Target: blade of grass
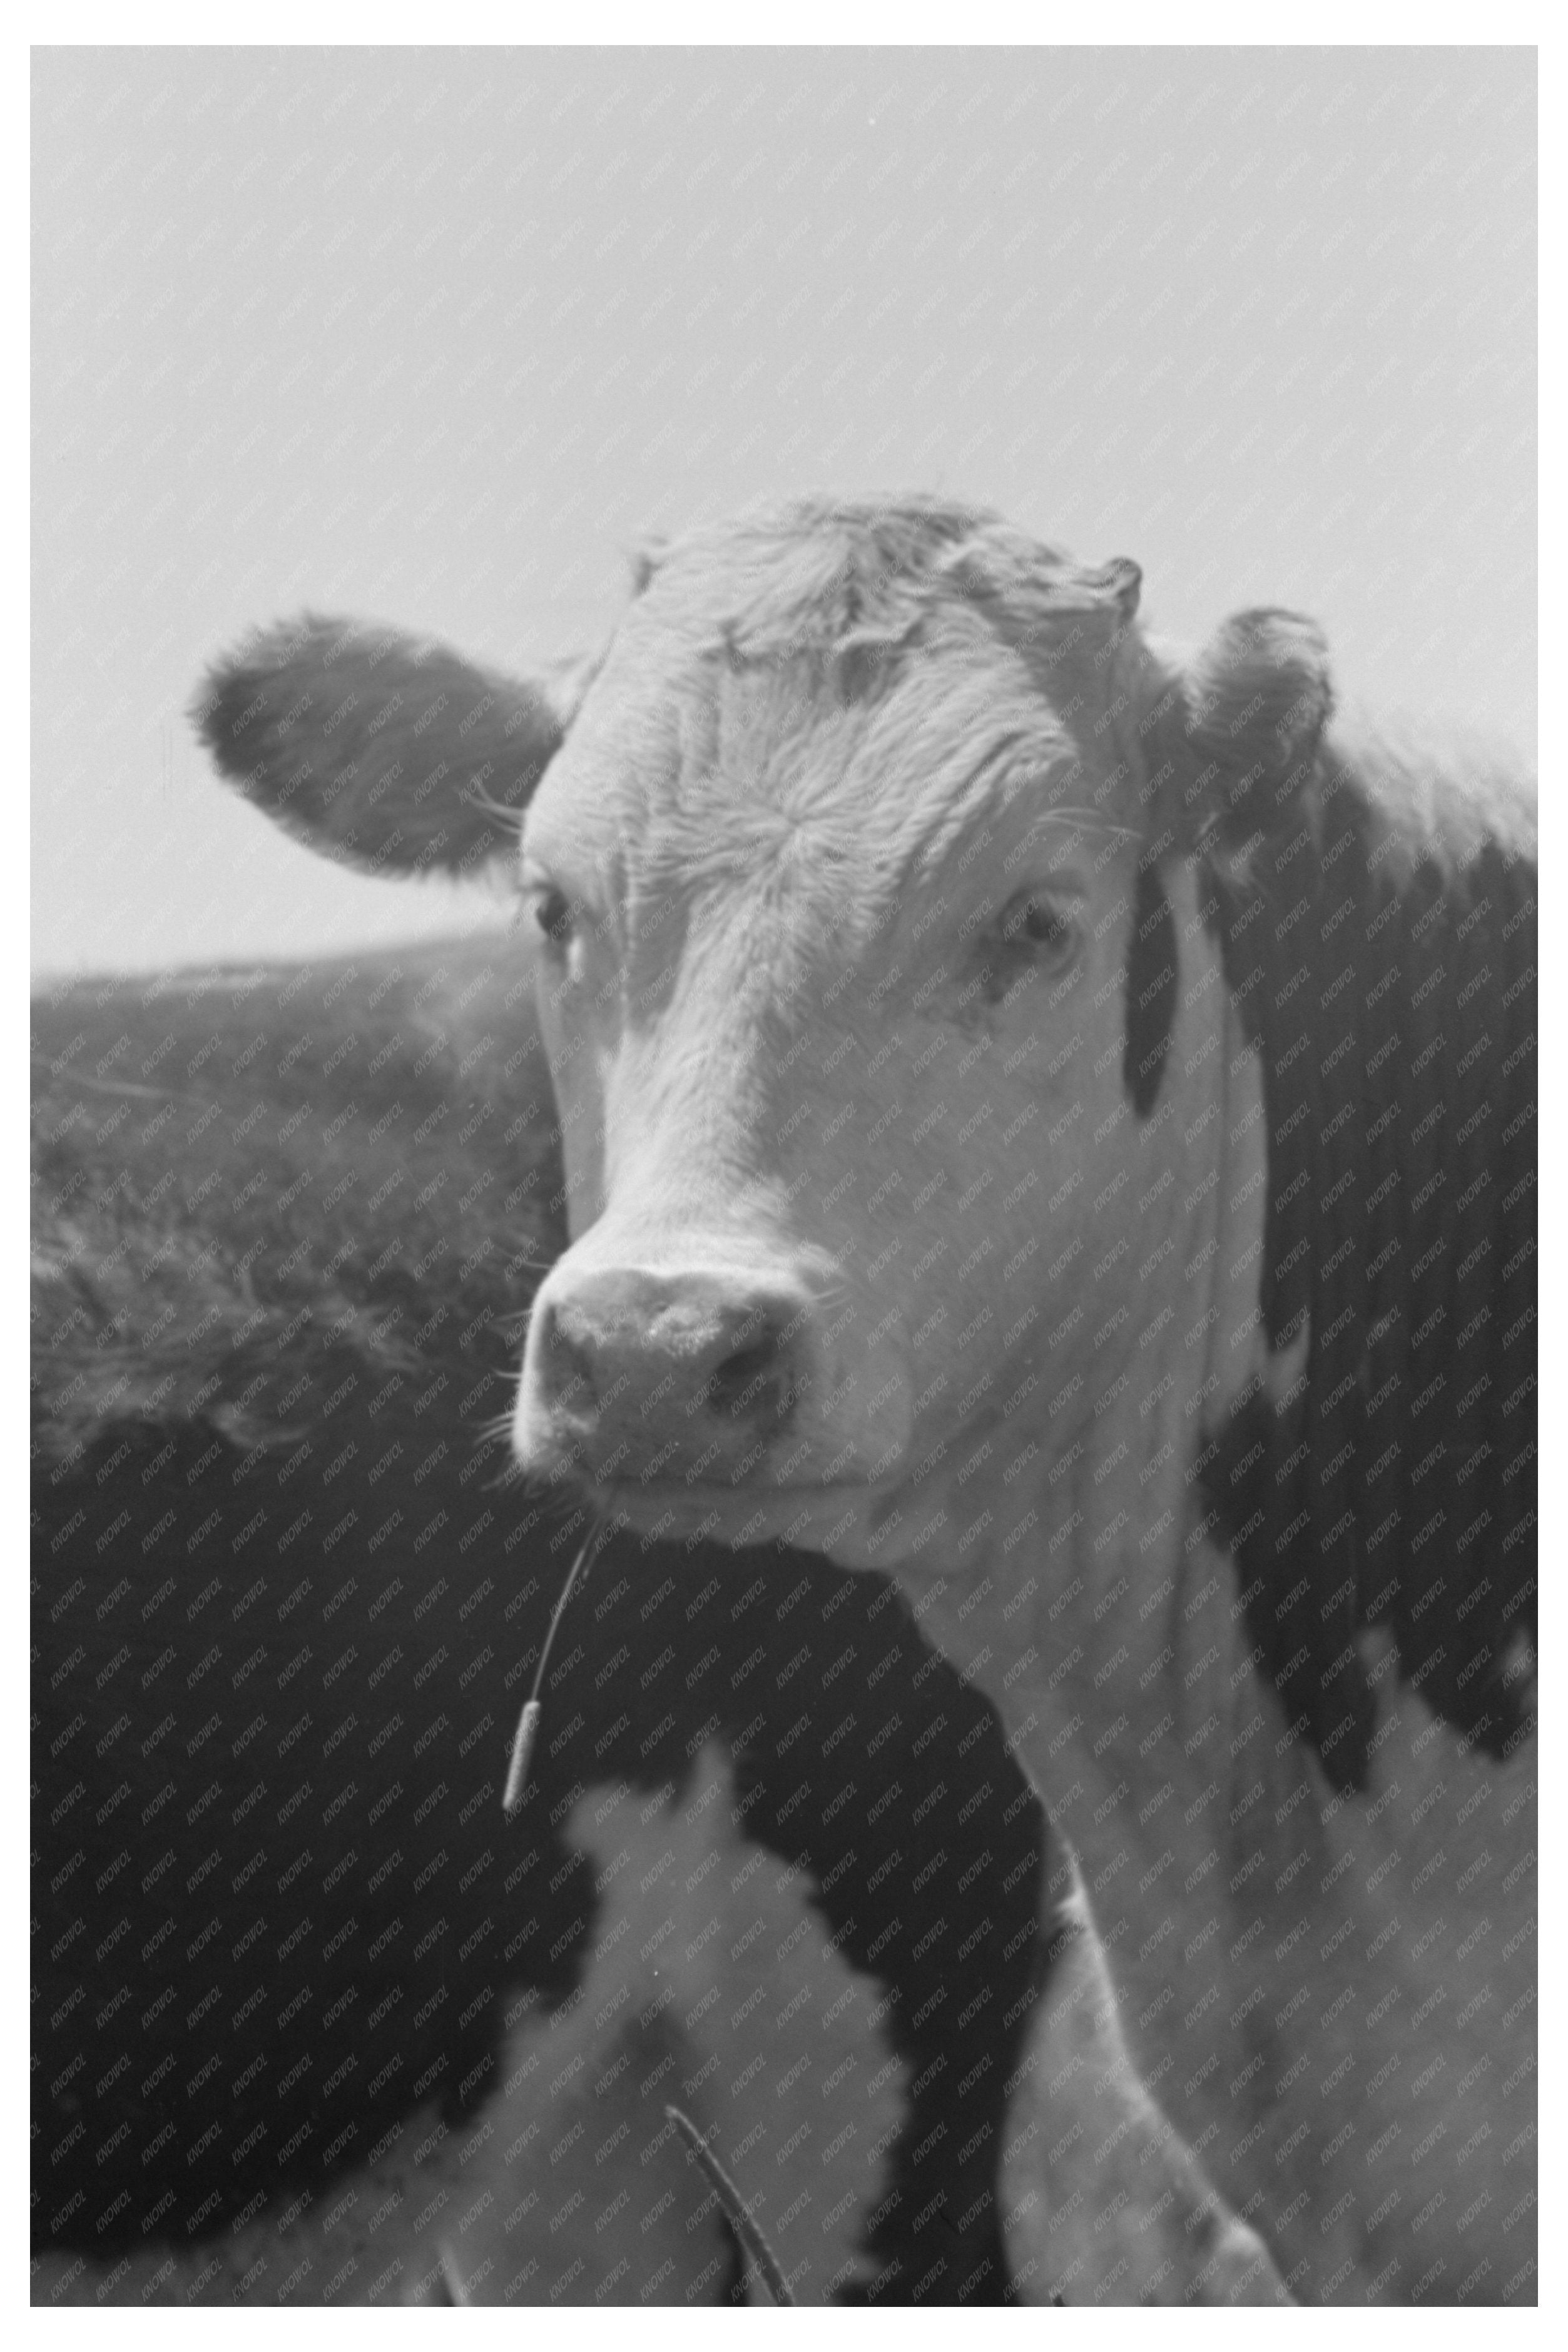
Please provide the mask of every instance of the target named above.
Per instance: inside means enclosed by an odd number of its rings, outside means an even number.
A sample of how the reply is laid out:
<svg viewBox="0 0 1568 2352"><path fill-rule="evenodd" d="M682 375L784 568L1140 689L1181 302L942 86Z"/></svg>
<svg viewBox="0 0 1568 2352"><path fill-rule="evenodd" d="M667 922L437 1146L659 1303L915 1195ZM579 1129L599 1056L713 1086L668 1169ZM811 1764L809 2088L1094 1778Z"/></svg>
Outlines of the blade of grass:
<svg viewBox="0 0 1568 2352"><path fill-rule="evenodd" d="M542 1713L539 1693L557 1631L569 1601L593 1564L610 1522L604 1514L597 1514L570 1569L548 1628L529 1696L524 1705L515 1734L503 1797L504 1816L512 1820L521 1807Z"/></svg>
<svg viewBox="0 0 1568 2352"><path fill-rule="evenodd" d="M775 2305L793 2306L794 2301L777 2260L758 2225L753 2221L736 2186L710 2149L706 2140L695 2125L678 2107L667 2104L664 2110L716 2192L729 2221L756 2266Z"/></svg>

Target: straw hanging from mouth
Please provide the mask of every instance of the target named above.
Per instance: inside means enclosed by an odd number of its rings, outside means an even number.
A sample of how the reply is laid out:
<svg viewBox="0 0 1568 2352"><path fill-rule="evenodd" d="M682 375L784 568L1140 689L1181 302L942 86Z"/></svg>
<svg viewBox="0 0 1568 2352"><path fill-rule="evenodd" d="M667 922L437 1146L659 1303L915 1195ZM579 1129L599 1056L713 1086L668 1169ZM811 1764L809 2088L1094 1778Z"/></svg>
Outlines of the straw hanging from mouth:
<svg viewBox="0 0 1568 2352"><path fill-rule="evenodd" d="M542 1713L542 1704L538 1696L556 1633L567 1606L580 1580L584 1580L610 1522L602 1513L595 1518L567 1577L548 1629L530 1693L522 1709L514 1738L503 1798L503 1811L507 1819L514 1819L521 1805Z"/></svg>

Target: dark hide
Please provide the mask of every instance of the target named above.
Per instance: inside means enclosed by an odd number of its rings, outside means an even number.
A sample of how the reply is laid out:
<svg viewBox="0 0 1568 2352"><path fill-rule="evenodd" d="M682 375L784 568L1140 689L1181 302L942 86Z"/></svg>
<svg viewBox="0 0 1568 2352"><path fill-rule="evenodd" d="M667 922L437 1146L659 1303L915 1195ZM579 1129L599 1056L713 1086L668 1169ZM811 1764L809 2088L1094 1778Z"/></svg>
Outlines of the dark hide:
<svg viewBox="0 0 1568 2352"><path fill-rule="evenodd" d="M1245 1398L1195 1464L1216 1518L1237 1551L1249 1626L1294 1727L1311 1738L1340 1792L1364 1786L1375 1706L1355 1636L1371 1624L1393 1629L1404 1673L1446 1721L1500 1754L1527 1720L1529 1677L1519 1636L1535 1639L1535 837L1516 782L1375 743L1351 750L1322 733L1332 708L1325 646L1314 624L1288 612L1238 614L1153 706L1141 726L1150 838L1140 874L1170 852L1200 856L1204 902L1246 1030L1260 1049L1270 1152L1262 1307L1270 1346L1280 1352L1311 1331L1304 1380L1289 1392ZM1161 1066L1163 1040L1140 1025L1158 961L1142 880L1129 965L1127 1081Z"/></svg>
<svg viewBox="0 0 1568 2352"><path fill-rule="evenodd" d="M1206 886L1229 984L1262 1055L1270 1154L1263 1310L1271 1346L1282 1351L1311 1325L1305 1381L1281 1402L1259 1395L1238 1413L1207 1465L1211 1500L1239 1549L1249 1621L1291 1718L1312 1738L1336 1789L1364 1786L1375 1702L1354 1637L1368 1624L1393 1629L1404 1675L1444 1718L1491 1754L1504 1753L1526 1719L1528 1644L1535 1636L1535 848L1505 801L1437 794L1432 817L1413 814L1409 771L1391 757L1349 760L1329 747L1239 861L1215 855Z"/></svg>
<svg viewBox="0 0 1568 2352"><path fill-rule="evenodd" d="M549 1086L514 949L495 940L166 983L80 984L35 1003L33 2239L105 2256L165 2233L183 2247L266 2195L318 2191L393 2137L419 2097L470 2116L495 2087L503 2018L520 1987L569 1997L603 1906L558 1830L577 1791L683 1785L709 1730L732 1748L748 1833L813 1875L840 1951L894 1993L889 2030L915 2082L874 2237L887 2300L999 2297L1006 2271L990 2187L1031 1979L1045 1830L986 1705L934 1654L885 1580L786 1551L739 1580L727 1549L612 1543L563 1620L529 1795L517 1822L500 1811L509 1741L581 1523L507 1479L504 1436L521 1315L562 1230Z"/></svg>
<svg viewBox="0 0 1568 2352"><path fill-rule="evenodd" d="M1127 969L1124 1084L1139 1118L1148 1118L1156 1104L1170 1042L1179 987L1178 957L1174 921L1155 860L1151 857L1140 866Z"/></svg>

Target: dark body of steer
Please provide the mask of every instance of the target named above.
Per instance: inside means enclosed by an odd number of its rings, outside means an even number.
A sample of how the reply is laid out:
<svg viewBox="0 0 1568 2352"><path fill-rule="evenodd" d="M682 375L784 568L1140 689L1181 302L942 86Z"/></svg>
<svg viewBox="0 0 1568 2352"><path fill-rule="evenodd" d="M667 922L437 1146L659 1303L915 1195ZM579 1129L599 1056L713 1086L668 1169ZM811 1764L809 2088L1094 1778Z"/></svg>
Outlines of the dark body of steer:
<svg viewBox="0 0 1568 2352"><path fill-rule="evenodd" d="M36 1003L34 2230L39 2297L399 2301L446 2281L479 2300L724 2300L739 2276L711 2200L671 2139L663 2103L683 2099L760 2205L800 2300L874 2281L880 2298L999 2294L1006 2274L988 2180L1029 1987L1044 1826L983 1702L922 1643L895 1592L800 1554L737 1586L730 1550L622 1538L600 1558L556 1647L532 1788L517 1822L500 1812L508 1741L585 1516L506 1476L516 1330L563 1232L549 1080L510 940L152 982L80 983ZM880 1859L929 1839L951 1856L914 1888L915 1860L865 1885ZM962 1963L988 1996L975 2011L948 1995L949 1951L980 1924ZM856 1659L883 1664L884 1713L853 1701Z"/></svg>
<svg viewBox="0 0 1568 2352"><path fill-rule="evenodd" d="M501 1817L508 1741L586 1513L507 1475L516 1332L565 1234L549 1078L513 939L305 965L70 985L35 1001L33 2221L39 2302L726 2301L742 2274L711 2195L674 2143L664 2104L683 2102L754 2201L798 2299L999 2301L1009 2286L994 2194L1009 2080L1040 1988L1097 1990L1070 1953L1042 1969L1035 1927L1048 1876L1044 1822L986 1701L926 1645L894 1585L786 1549L744 1561L713 1540L612 1540L562 1622L529 1792L517 1821ZM1082 2068L1067 2091L1080 2203L1057 2233L1063 2293L1086 2298L1175 2162L1173 2292L1186 2291L1228 2241L1190 2220L1199 2178L1178 2156L1136 2167L1154 2114ZM1079 2029L1102 2070L1111 2028ZM1090 2158L1130 2112L1141 2131Z"/></svg>

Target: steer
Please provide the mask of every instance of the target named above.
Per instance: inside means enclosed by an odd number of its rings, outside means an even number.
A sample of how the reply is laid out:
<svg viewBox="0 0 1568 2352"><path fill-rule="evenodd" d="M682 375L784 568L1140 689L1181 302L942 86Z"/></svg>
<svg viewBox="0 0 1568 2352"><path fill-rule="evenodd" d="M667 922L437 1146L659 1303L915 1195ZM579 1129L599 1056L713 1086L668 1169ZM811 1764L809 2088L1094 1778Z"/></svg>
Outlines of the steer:
<svg viewBox="0 0 1568 2352"><path fill-rule="evenodd" d="M1087 567L972 509L919 501L797 504L653 551L605 656L552 686L515 687L396 636L311 621L260 639L214 672L201 724L221 768L303 839L373 870L466 869L516 853L523 912L539 934L538 1008L559 1112L570 1242L534 1298L511 1432L520 1465L661 1537L810 1550L894 1576L949 1660L987 1694L1079 1860L1133 2067L1301 2301L1533 2299L1534 796L1504 764L1426 753L1333 723L1326 651L1311 622L1278 609L1239 614L1192 660L1144 637L1133 563ZM1051 2285L1074 2187L1061 2004L1040 2000L1013 2079L999 2180L1013 2274ZM1274 2292L1267 2258L1235 2221L1215 2260ZM1061 1933L1060 1892L1043 1898L1041 1948Z"/></svg>

